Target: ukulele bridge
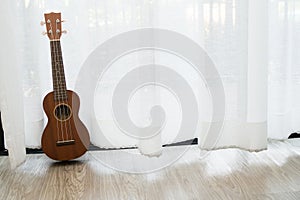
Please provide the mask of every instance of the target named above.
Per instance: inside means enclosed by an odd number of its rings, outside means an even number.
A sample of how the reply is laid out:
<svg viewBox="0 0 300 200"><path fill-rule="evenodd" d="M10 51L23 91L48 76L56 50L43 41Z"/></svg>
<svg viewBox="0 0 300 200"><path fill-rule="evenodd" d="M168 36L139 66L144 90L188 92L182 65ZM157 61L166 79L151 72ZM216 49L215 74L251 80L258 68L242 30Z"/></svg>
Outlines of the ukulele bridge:
<svg viewBox="0 0 300 200"><path fill-rule="evenodd" d="M56 144L58 146L70 145L75 143L75 140L60 140L62 141L57 141Z"/></svg>

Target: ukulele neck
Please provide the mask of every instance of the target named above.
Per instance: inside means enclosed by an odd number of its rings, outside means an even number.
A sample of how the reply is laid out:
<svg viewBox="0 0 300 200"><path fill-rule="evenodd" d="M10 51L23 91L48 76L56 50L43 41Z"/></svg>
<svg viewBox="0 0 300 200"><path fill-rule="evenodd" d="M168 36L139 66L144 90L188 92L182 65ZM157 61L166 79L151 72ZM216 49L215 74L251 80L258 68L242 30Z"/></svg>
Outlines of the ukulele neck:
<svg viewBox="0 0 300 200"><path fill-rule="evenodd" d="M52 70L53 87L54 93L54 100L56 101L60 101L67 100L67 93L65 77L63 61L60 40L54 40L50 41L51 52Z"/></svg>

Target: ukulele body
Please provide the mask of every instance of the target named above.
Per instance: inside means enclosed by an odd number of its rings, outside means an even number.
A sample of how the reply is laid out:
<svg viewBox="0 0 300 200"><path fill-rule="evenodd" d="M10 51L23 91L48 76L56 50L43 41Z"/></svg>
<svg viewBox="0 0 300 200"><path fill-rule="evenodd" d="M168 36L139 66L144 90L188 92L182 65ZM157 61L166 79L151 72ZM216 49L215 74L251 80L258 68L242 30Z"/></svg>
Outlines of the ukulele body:
<svg viewBox="0 0 300 200"><path fill-rule="evenodd" d="M67 90L67 100L54 101L54 92L48 93L44 99L43 103L43 107L46 114L48 118L48 122L44 130L41 141L43 150L46 155L51 158L55 160L63 161L70 160L77 158L84 154L88 149L90 143L90 139L88 131L85 126L79 118L78 114L79 110L80 102L78 95L74 91Z"/></svg>

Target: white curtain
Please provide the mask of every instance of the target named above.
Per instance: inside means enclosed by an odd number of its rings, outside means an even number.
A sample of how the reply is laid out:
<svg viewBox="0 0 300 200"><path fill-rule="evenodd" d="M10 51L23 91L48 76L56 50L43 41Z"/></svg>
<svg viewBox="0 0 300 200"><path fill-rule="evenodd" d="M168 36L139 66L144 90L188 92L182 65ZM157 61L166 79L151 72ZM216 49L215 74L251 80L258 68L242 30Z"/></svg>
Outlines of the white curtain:
<svg viewBox="0 0 300 200"><path fill-rule="evenodd" d="M0 8L1 18L1 24L4 28L1 28L0 41L1 46L0 51L0 109L2 117L3 128L5 131L5 138L6 144L10 157L10 162L12 169L25 160L24 118L23 105L21 88L22 82L21 77L21 67L19 63L18 55L16 51L19 40L17 36L16 26L11 19L14 19L14 14L16 10L15 6L6 1L5 0Z"/></svg>
<svg viewBox="0 0 300 200"><path fill-rule="evenodd" d="M299 50L300 44L300 37L299 33L300 29L300 2L296 0L275 0L270 2L269 7L269 58L268 62L269 66L269 83L268 87L269 91L268 110L268 129L271 138L284 139L290 134L288 133L299 132L300 128L300 118L299 114L300 108L299 98L300 92L300 54Z"/></svg>
<svg viewBox="0 0 300 200"><path fill-rule="evenodd" d="M159 155L162 151L161 145L197 138L201 149L212 149L230 147L237 147L249 150L259 150L267 148L267 138L287 138L290 133L299 130L297 112L300 108L297 92L300 88L297 67L300 57L297 52L298 40L300 6L296 0L253 0L249 1L227 0L187 0L142 0L129 1L113 0L76 0L52 1L17 0L2 2L0 17L2 26L0 34L1 42L1 90L0 94L7 147L21 153L21 157L16 158L17 154L9 154L20 163L24 158L24 138L27 147L40 148L40 139L47 119L42 108L42 101L45 95L52 90L49 39L40 33L46 29L39 25L45 12L57 11L62 13L62 18L67 20L62 27L68 31L61 39L67 84L68 88L79 93L81 100L80 116L89 130L92 143L103 148L138 146L142 154ZM113 57L121 49L127 49L125 45L140 46L147 42L158 46L173 38L186 39L187 43L182 44L181 53L187 55L185 59L171 50L144 48ZM117 96L126 97L121 91L116 95L116 90L124 91L127 87L141 83L140 87L134 88L128 99L112 100ZM195 55L201 56L202 70L198 71L191 59ZM198 126L178 135L183 122L192 127L196 122ZM184 95L188 94L182 85L187 86L193 92L194 100L187 100ZM142 30L153 30L153 34L146 42ZM149 134L152 130L157 132L146 139L142 138L144 129ZM120 114L123 105L128 112L129 119ZM20 72L20 79L10 84L17 74L13 72ZM173 48L181 41L175 41L169 46ZM192 47L200 48L199 52L191 52ZM121 37L131 39L128 41L118 41ZM210 66L215 66L216 72L212 73ZM163 85L162 83L172 83L174 86ZM106 66L100 66L102 61L106 61ZM191 49L184 45L191 42ZM125 84L118 84L127 77ZM143 83L147 80L153 81L149 84ZM191 109L195 100L197 106ZM191 104L186 106L181 100ZM131 72L136 74L128 78ZM11 144L9 138L15 138Z"/></svg>

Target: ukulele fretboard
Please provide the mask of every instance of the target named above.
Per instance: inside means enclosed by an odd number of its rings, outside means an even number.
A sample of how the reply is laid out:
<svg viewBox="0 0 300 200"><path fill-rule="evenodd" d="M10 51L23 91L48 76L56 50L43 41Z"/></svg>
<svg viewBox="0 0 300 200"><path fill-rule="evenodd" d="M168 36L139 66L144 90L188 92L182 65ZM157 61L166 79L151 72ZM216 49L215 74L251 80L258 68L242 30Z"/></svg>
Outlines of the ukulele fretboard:
<svg viewBox="0 0 300 200"><path fill-rule="evenodd" d="M60 42L61 41L57 40L55 41L50 41L51 52L52 68L53 89L54 91L54 100L57 101L62 101L67 99L66 84L64 70L63 60L62 56L62 52Z"/></svg>

